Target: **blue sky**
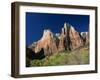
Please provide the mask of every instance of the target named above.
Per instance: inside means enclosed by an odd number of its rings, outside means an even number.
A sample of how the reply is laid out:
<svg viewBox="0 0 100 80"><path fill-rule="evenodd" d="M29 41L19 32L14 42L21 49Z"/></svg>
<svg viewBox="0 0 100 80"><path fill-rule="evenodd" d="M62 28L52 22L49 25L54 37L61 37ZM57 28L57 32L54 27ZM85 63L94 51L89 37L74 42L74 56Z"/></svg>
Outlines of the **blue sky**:
<svg viewBox="0 0 100 80"><path fill-rule="evenodd" d="M81 32L88 31L89 27L89 15L79 15L63 14L56 14L44 13L40 13L26 12L26 45L28 46L34 42L38 41L42 36L43 34L44 29L49 29L54 33L59 33L61 32L61 28L62 28L65 22L70 24L79 32Z"/></svg>

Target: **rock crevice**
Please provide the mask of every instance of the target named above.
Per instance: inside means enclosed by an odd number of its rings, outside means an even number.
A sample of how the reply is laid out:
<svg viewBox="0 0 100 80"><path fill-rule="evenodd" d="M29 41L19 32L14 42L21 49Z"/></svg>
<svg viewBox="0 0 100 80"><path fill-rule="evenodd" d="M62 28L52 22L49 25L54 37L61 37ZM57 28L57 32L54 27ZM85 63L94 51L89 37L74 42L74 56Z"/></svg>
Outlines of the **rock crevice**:
<svg viewBox="0 0 100 80"><path fill-rule="evenodd" d="M62 28L61 33L54 34L51 30L47 29L49 30L44 30L42 38L36 42L33 42L32 46L31 44L29 48L30 48L35 52L37 53L38 52L42 49L44 49L44 53L45 55L49 55L63 51L67 50L65 51L67 51L76 49L89 43L89 33L87 32L82 32L80 33L76 30L75 29L72 25L65 23L64 22L64 27Z"/></svg>

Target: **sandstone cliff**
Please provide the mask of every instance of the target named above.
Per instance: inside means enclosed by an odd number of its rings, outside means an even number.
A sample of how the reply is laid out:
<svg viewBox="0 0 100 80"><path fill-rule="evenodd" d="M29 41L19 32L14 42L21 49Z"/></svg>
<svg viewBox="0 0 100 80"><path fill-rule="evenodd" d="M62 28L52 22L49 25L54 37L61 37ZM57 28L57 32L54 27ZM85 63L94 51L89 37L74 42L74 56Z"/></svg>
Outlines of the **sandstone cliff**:
<svg viewBox="0 0 100 80"><path fill-rule="evenodd" d="M83 46L83 41L80 35L80 33L75 30L74 27L69 24L66 24L65 22L63 29L62 27L62 32L60 38L59 46L59 50L72 50L80 47L81 46ZM64 48L65 48L66 49L64 49Z"/></svg>
<svg viewBox="0 0 100 80"><path fill-rule="evenodd" d="M58 33L54 34L51 30L47 29L49 30L44 30L42 38L36 42L32 42L34 43L28 47L31 49L36 53L38 53L42 49L44 50L44 54L46 55L50 55L56 53L58 53L62 51L66 51L64 50L68 51L71 50L69 51L76 49L89 43L89 34L88 32L84 32L80 33L71 25L67 23L64 23L64 27L62 28L61 33Z"/></svg>
<svg viewBox="0 0 100 80"><path fill-rule="evenodd" d="M89 44L89 32L81 32L81 34L83 41L84 45Z"/></svg>
<svg viewBox="0 0 100 80"><path fill-rule="evenodd" d="M36 53L39 52L43 47L45 55L51 55L53 53L57 53L58 50L57 47L59 43L58 41L60 40L49 30L44 30L42 38L38 41L37 42L35 46L36 47L33 47L34 45L31 47L34 51L35 50Z"/></svg>

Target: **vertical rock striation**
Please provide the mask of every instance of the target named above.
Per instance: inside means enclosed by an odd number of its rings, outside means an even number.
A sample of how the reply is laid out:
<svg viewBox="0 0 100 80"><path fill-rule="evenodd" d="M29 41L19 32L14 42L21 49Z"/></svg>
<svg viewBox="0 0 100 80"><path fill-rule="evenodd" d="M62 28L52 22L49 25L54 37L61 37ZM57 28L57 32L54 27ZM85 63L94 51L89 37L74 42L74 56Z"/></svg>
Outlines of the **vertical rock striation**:
<svg viewBox="0 0 100 80"><path fill-rule="evenodd" d="M54 33L52 32L48 29L49 30L44 30L42 38L36 42L35 41L32 45L31 44L29 48L30 48L36 53L38 53L41 49L45 49L44 50L45 55L49 55L60 52L61 51L65 51L65 50L67 51L76 49L89 43L89 34L88 32L84 32L80 33L76 30L75 29L73 26L67 23L64 23L64 27L62 29L61 33L52 34Z"/></svg>

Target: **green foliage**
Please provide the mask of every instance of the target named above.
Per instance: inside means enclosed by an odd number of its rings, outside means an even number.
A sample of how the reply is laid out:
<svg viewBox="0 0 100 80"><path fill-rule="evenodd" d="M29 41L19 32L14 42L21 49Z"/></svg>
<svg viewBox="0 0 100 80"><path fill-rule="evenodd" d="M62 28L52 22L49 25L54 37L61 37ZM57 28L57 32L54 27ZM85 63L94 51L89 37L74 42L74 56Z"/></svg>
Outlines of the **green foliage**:
<svg viewBox="0 0 100 80"><path fill-rule="evenodd" d="M70 52L68 51L67 53L66 51L62 52L53 54L55 55L47 56L43 59L39 60L35 59L36 60L31 60L30 62L31 66L30 64L31 68L33 66L51 66L66 65L70 65L85 64L89 64L89 51L88 47L84 47Z"/></svg>

